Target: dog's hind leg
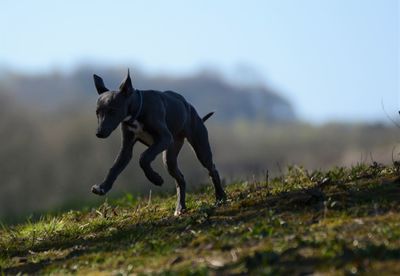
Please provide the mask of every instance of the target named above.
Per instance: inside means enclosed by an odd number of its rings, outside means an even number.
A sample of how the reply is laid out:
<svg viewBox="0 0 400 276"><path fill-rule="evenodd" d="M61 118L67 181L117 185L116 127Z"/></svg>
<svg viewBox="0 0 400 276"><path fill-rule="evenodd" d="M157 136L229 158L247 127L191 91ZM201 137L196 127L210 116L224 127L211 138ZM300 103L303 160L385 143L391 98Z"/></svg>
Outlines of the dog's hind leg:
<svg viewBox="0 0 400 276"><path fill-rule="evenodd" d="M176 180L177 198L176 209L174 215L179 216L186 208L185 202L186 184L184 177L178 167L177 158L180 151L182 147L184 142L184 138L178 138L174 140L174 141L163 154L164 164L165 164L170 175Z"/></svg>
<svg viewBox="0 0 400 276"><path fill-rule="evenodd" d="M219 174L214 164L208 136L208 132L206 128L200 118L195 121L191 135L187 138L192 147L198 159L203 166L207 169L215 189L215 193L217 202L226 200L226 195L222 187Z"/></svg>

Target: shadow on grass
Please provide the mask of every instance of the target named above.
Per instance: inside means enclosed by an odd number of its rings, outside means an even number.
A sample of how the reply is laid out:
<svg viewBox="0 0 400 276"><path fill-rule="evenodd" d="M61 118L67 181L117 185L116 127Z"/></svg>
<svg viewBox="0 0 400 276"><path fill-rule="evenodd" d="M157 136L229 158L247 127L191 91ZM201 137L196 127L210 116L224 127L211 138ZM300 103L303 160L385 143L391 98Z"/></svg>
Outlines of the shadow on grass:
<svg viewBox="0 0 400 276"><path fill-rule="evenodd" d="M400 248L388 248L383 245L368 245L367 247L357 249L343 248L343 253L333 257L317 257L313 256L307 257L303 256L298 252L302 249L316 247L312 244L303 244L295 248L291 248L279 254L272 251L256 251L253 255L244 257L238 262L220 269L221 272L233 269L239 265L244 264L248 272L259 273L264 269L268 268L270 273L290 275L304 275L313 274L318 268L322 269L328 267L334 267L337 269L343 268L350 264L357 264L357 271L360 272L367 270L365 266L374 261L400 260ZM369 261L367 263L363 262L365 260ZM400 270L400 263L398 268Z"/></svg>
<svg viewBox="0 0 400 276"><path fill-rule="evenodd" d="M127 249L140 240L145 242L153 240L166 242L169 244L164 249L148 248L149 252L156 251L166 254L177 247L181 247L190 243L193 237L189 235L183 235L176 239L180 233L184 232L188 225L193 229L208 229L213 222L223 222L225 227L235 226L239 222L259 220L264 211L272 210L276 214L287 212L296 213L308 211L313 214L321 213L327 200L340 202L335 208L346 210L353 207L364 208L368 211L377 212L374 203L381 203L380 212L388 211L394 205L398 207L400 195L400 183L398 177L393 179L379 180L374 184L372 179L367 183L356 185L345 184L342 186L331 184L324 186L320 185L307 189L284 192L264 197L257 197L253 200L247 200L241 193L233 194L232 203L239 203L239 209L228 206L219 207L209 206L195 210L180 218L169 217L154 221L125 225L110 234L88 239L57 237L53 240L44 241L29 249L36 252L43 252L49 250L70 250L66 256L52 260L48 259L42 260L36 263L25 263L3 270L5 274L16 274L20 272L29 274L36 273L50 265L56 266L72 258L87 254L103 252L110 252ZM358 258L388 258L397 259L400 255L400 249L389 249L385 247L371 247L357 251L347 252L347 255L332 259L316 258L305 258L295 253L296 250L279 254L269 252L257 254L244 260L249 269L265 262L282 266L304 268L304 272L311 266L321 263L336 263L343 265ZM24 251L7 252L7 256L28 256L30 252ZM104 231L104 225L99 225L98 229L92 229L93 233ZM261 193L267 187L263 186L258 188ZM203 216L207 219L200 220ZM290 260L291 255L294 259ZM114 226L111 222L110 226Z"/></svg>

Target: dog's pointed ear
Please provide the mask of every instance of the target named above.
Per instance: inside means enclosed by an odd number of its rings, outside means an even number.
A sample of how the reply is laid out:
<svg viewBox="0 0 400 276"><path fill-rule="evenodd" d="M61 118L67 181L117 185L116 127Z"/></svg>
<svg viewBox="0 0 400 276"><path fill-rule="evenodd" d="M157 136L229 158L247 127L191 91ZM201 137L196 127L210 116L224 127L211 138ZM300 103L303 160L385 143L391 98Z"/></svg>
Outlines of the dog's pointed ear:
<svg viewBox="0 0 400 276"><path fill-rule="evenodd" d="M127 74L127 75L125 79L121 84L119 88L120 92L126 95L128 95L133 91L133 87L130 75L130 73L129 68Z"/></svg>
<svg viewBox="0 0 400 276"><path fill-rule="evenodd" d="M109 89L105 87L104 82L102 78L95 74L93 75L95 86L99 95L107 91L109 91Z"/></svg>

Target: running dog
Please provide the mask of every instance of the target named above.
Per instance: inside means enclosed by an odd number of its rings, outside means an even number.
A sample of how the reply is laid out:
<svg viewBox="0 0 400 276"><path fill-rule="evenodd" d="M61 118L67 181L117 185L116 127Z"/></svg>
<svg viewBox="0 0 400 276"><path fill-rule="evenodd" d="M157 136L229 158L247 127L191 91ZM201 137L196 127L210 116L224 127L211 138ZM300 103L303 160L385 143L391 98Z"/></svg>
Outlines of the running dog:
<svg viewBox="0 0 400 276"><path fill-rule="evenodd" d="M94 75L94 83L99 95L96 111L98 122L98 126L96 134L97 138L107 138L121 123L122 137L122 145L119 153L113 165L102 183L92 186L92 192L98 195L105 195L110 189L118 176L131 160L133 147L137 141L149 147L141 154L139 164L149 181L158 186L163 184L163 178L151 168L151 164L158 154L163 153L163 159L169 173L176 180L177 200L175 215L179 215L186 209L185 200L186 183L183 175L179 169L177 161L177 157L186 138L192 147L200 163L207 169L215 189L216 202L226 201L226 195L222 187L219 174L214 164L207 131L204 122L213 114L212 112L201 118L193 106L186 101L184 97L173 91L138 90L134 88L129 73L116 92L107 89L101 77Z"/></svg>

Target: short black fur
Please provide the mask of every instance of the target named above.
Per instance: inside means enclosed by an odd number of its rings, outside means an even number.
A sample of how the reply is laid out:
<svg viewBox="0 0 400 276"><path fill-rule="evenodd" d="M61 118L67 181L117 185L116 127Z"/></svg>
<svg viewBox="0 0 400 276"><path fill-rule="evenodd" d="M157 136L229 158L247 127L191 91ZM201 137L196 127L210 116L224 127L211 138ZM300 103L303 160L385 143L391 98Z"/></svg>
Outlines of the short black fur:
<svg viewBox="0 0 400 276"><path fill-rule="evenodd" d="M207 131L204 122L213 115L213 111L201 118L193 106L186 101L183 96L172 91L134 90L128 69L128 74L120 86L118 91L111 91L106 88L101 77L94 75L94 81L99 97L97 104L96 112L98 119L98 126L96 136L100 138L107 138L120 124L122 132L122 146L114 163L103 182L92 187L92 192L99 195L105 195L112 187L113 183L129 162L132 156L133 147L138 140L149 147L141 155L139 163L147 178L154 184L159 186L163 184L163 180L159 174L152 169L151 164L158 154L163 153L164 162L170 175L176 180L177 200L175 215L179 215L186 209L185 200L186 181L178 166L177 157L186 138L189 142L201 164L207 169L215 188L215 194L217 202L225 201L226 195L221 184L219 174L214 164Z"/></svg>

